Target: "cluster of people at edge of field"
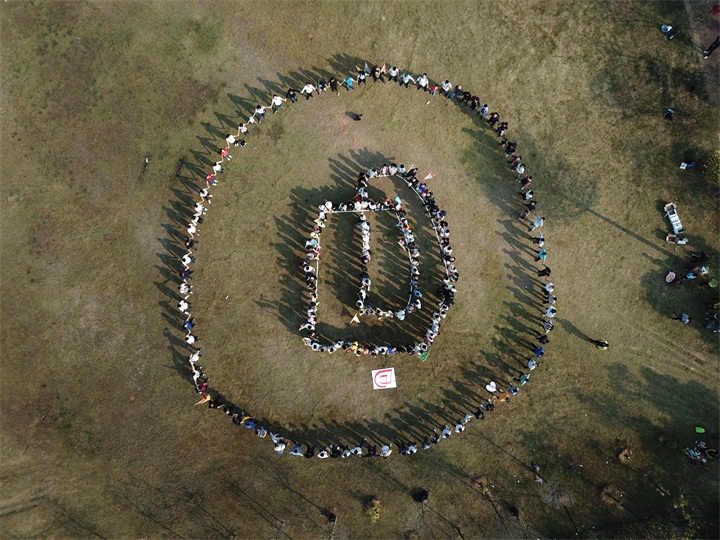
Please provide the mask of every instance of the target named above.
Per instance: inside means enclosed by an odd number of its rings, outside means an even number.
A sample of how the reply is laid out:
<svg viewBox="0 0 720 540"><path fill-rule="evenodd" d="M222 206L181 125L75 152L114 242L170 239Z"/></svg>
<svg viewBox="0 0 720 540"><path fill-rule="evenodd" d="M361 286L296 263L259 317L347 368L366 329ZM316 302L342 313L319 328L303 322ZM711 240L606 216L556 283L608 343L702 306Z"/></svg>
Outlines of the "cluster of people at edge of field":
<svg viewBox="0 0 720 540"><path fill-rule="evenodd" d="M309 331L302 341L314 350L331 354L340 349L359 355L391 355L403 353L420 355L428 351L439 331L440 323L454 303L455 285L459 278L449 239L449 229L445 218L447 213L439 208L435 198L425 183L417 180L417 168L411 166L407 171L402 164L383 164L379 169L373 168L358 175L357 192L353 200L337 204L328 201L319 206L319 214L310 237L305 245L307 252L301 263L309 291L307 312L308 320L299 329ZM421 200L438 240L446 275L443 286L436 291L440 299L437 310L433 313L431 326L420 343L384 346L361 344L356 341L340 341L323 343L319 340L316 332L318 299L317 290L317 280L318 264L321 247L319 242L328 214L338 212L356 212L360 214L358 226L361 230L362 238L360 260L360 286L356 305L358 312L353 320L359 322L359 316L404 320L407 314L422 310L420 283L419 260L420 254L401 199L397 197L393 200L386 198L379 203L369 199L367 192L368 180L373 177L399 175ZM405 307L395 312L370 305L367 301L371 283L367 266L372 256L370 248L370 227L365 216L366 211L394 211L403 237L398 242L409 258L410 266L409 299Z"/></svg>
<svg viewBox="0 0 720 540"><path fill-rule="evenodd" d="M239 124L237 133L226 135L226 147L219 149L219 158L205 178L206 187L199 190L200 200L195 203L193 216L187 227L186 251L181 258L180 280L178 309L183 317L183 327L186 332L185 341L193 350L188 359L196 391L201 398L195 405L207 403L209 408L221 410L237 425L254 430L257 436L263 438L269 433L276 452L283 454L288 445L283 437L269 432L261 423L213 393L208 385L209 379L198 364L201 358L200 349L194 344L200 339L193 333L194 321L189 300L193 292L191 282L198 231L211 200L210 187L218 184L217 175L223 172L223 162L232 159L231 147L245 147L247 142L242 136L248 133L248 124L260 124L266 117L266 108L271 107L274 113L279 112L286 100L297 101L296 91L290 88L285 99L274 94L268 107L258 104L246 123ZM405 172L401 164L393 173L401 175L421 199L432 222L440 244L447 273L446 284L437 291L443 299L433 317L433 325L423 343L404 347L404 352L411 354L423 354L439 329L439 321L454 303L455 283L459 276L454 266L445 211L439 209L431 192L417 178L415 169ZM366 62L364 70L358 69L357 82L364 85L368 74L376 81L384 82L384 75L406 87L411 80L417 87L434 95L439 91L450 99L462 101L483 118L490 112L487 104L481 104L479 98L446 80L440 85L431 85L426 73L416 79L408 73L401 73L396 67L378 66L370 69ZM463 432L466 424L473 418L484 419L485 412L492 412L495 407L493 400L504 403L521 390L513 383L500 392L495 381L490 381L485 387L492 395L485 403L481 403L473 414L467 413L452 429L449 425L416 443L397 443L400 455L414 454L419 446L424 450L455 433ZM525 174L525 165L521 157L516 154L517 143L507 141L508 122L500 122L500 113L492 112L486 121L501 139L498 146L503 147L511 169L518 175L517 180L521 185L520 198L524 208L519 217L524 220L537 206L533 191L529 189L533 177ZM553 282L547 281L543 288L545 298L543 332L538 332L532 358L527 361L527 372L513 378L521 387L529 382L530 372L536 368L545 351L543 346L549 343L548 333L554 328L552 319L557 313ZM365 439L354 447L331 445L317 452L317 458L358 456L377 457L377 445L367 445ZM338 91L338 81L332 76L327 84L321 79L316 87L310 82L300 91L309 100L314 92ZM532 240L539 248L536 260L545 263L547 256L544 236L540 231ZM314 457L316 448L309 445L303 453L301 442L294 442L290 455ZM346 206L346 211L363 211L375 202L361 196L359 209L355 206L356 200ZM352 351L354 345L356 354L372 354L370 347L343 343L341 348ZM404 212L401 201L390 201L403 228ZM542 228L545 222L544 216L536 215L529 232ZM389 173L393 165L367 171L365 180L374 174ZM381 444L380 457L386 458L393 453L391 443ZM306 246L313 259L318 259L320 251L319 243ZM404 234L402 241L412 260L415 249ZM317 305L317 297L306 272L306 280L310 289L310 303ZM552 271L545 265L537 274L548 279ZM353 86L354 79L350 75L342 81L349 91ZM387 354L403 352L401 347L388 347ZM324 212L341 210L342 206L336 209L326 203ZM607 341L596 341L598 348L607 348ZM363 201L368 205L363 209Z"/></svg>

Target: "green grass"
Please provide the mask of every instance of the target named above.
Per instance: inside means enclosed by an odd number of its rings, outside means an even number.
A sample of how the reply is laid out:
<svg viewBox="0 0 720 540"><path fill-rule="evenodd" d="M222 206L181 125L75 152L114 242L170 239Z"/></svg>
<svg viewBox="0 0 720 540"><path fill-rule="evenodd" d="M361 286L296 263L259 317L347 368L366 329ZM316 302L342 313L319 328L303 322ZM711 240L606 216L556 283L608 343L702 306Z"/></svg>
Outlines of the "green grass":
<svg viewBox="0 0 720 540"><path fill-rule="evenodd" d="M668 20L681 27L688 21L683 2L535 2L466 4L340 2L218 3L209 8L189 2L128 3L8 2L0 6L1 43L0 146L3 168L3 365L0 527L3 536L315 538L329 534L320 512L331 508L339 517L335 535L349 538L428 537L589 536L612 537L717 536L717 464L696 469L678 451L695 439L694 424L706 426L710 443L717 446L717 339L702 330L703 306L713 295L688 283L670 289L661 280L669 268L681 269L692 247L718 252L717 187L696 170L678 171L678 161L714 150L717 122L699 57L686 35L668 43L656 28ZM192 389L175 369L175 323L169 267L175 204L188 194L178 160L193 164L242 108L307 71L346 69L357 58L384 60L474 89L510 122L510 131L531 168L542 207L560 311L546 360L518 399L439 447L410 459L309 462L275 457L266 443L233 429L225 417L193 406ZM381 436L419 423L411 416L438 406L444 415L478 371L506 372L523 315L526 243L516 241L512 179L505 174L492 138L438 98L369 83L369 88L299 103L263 123L223 178L201 234L196 290L199 330L213 384L238 404L291 430L319 438L322 434L382 423ZM425 365L405 357L397 365L401 386L395 394L368 391L370 363L308 354L297 341L294 296L293 226L325 195L346 193L339 171L355 172L365 150L408 161L439 174L431 183L449 214L462 282L457 305ZM676 249L663 241L668 228L661 202L676 201L691 243ZM410 495L419 486L430 490L429 506L422 513ZM603 505L599 494L606 485L623 494L621 504ZM381 501L381 517L374 525L365 507L374 495ZM583 336L608 338L610 350L596 351ZM688 328L668 318L684 310L694 318ZM539 464L545 484L533 484L532 462ZM634 451L627 465L616 460L623 446ZM350 123L345 111L364 111L362 123ZM678 111L672 124L661 119L665 106ZM693 524L675 508L684 496ZM149 152L152 163L142 175L142 158Z"/></svg>

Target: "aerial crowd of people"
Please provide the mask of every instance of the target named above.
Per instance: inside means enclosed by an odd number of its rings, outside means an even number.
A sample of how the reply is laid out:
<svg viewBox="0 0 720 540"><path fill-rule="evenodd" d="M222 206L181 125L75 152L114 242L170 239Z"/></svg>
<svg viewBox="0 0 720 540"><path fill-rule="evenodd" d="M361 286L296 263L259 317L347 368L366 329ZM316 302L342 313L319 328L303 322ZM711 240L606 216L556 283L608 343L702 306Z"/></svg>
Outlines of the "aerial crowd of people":
<svg viewBox="0 0 720 540"><path fill-rule="evenodd" d="M455 285L459 277L450 245L448 224L444 219L447 213L438 207L435 198L425 183L417 179L417 168L393 164L384 164L379 168L372 167L358 176L356 194L352 201L336 204L329 200L319 206L319 214L309 238L305 245L308 250L301 262L309 291L308 296L307 322L301 326L299 330L309 330L302 341L314 351L332 353L341 350L358 355L394 355L400 353L421 355L427 352L439 332L440 322L454 303ZM446 276L444 283L437 291L440 301L432 315L432 322L422 341L416 343L389 345L362 344L355 341L322 342L316 331L318 298L317 281L321 248L320 235L329 214L337 212L354 212L359 214L358 226L361 232L361 249L359 261L360 285L356 303L357 313L352 321L359 321L360 316L379 318L395 318L402 321L407 315L422 310L419 263L420 252L400 197L386 198L378 203L369 198L367 191L369 178L394 175L401 177L407 185L421 200L437 238ZM389 211L395 214L402 237L398 243L409 257L409 299L405 306L396 311L385 309L369 303L368 296L372 282L368 273L368 265L372 256L370 245L370 227L365 214L371 211Z"/></svg>
<svg viewBox="0 0 720 540"><path fill-rule="evenodd" d="M425 183L417 178L418 169L392 163L372 168L358 175L356 196L350 201L337 204L329 201L321 205L301 263L308 291L307 304L307 322L299 328L308 331L302 341L314 350L331 353L340 349L359 355L393 355L399 353L420 355L428 351L439 331L440 323L455 302L455 284L459 278L450 242L446 211L440 209L434 196ZM329 213L354 212L360 215L358 226L361 232L360 285L356 307L359 315L403 319L409 314L422 308L419 266L419 251L400 198L372 201L367 194L368 180L375 176L399 176L421 200L437 238L446 278L436 292L439 301L432 317L432 323L422 341L405 345L381 346L348 342L321 342L316 333L318 297L317 283L321 246L319 240ZM185 341L190 351L188 363L199 399L196 405L204 404L227 415L235 425L251 430L260 438L270 436L275 452L310 458L389 457L393 452L393 444L387 440L372 444L365 439L353 445L335 444L320 446L294 441L289 446L283 435L270 432L267 426L222 397L208 385L209 380L199 364L201 357L190 300L193 293L192 278L198 229L212 202L210 188L216 186L225 162L234 159L230 153L234 147L244 148L249 126L266 120L268 106L276 114L286 101L296 102L298 91L289 87L285 99L274 93L269 105L258 104L247 122L239 125L236 133L226 135L225 146L218 150L219 157L205 177L206 185L199 190L185 240L186 252L180 257L179 286L180 299L177 305L185 332ZM546 219L537 213L528 227L531 242L538 247L535 260L544 264L536 273L541 279L542 311L531 357L527 361L527 369L520 370L504 388L491 380L484 387L490 396L453 423L433 429L422 440L395 442L399 455L412 455L419 449L426 450L457 433L461 433L472 419L482 420L495 409L495 403L502 403L519 393L544 355L557 311L555 289L550 279L551 269L545 264L548 254L542 229ZM472 93L446 80L435 86L425 73L416 77L393 66L377 65L371 69L366 62L357 72L342 79L342 83L349 92L356 84L365 86L368 75L375 81L385 83L385 77L405 87L412 83L432 96L439 92L480 117L499 138L498 148L503 149L510 170L520 187L518 198L522 209L517 219L526 221L539 204L531 187L534 178L526 173L526 164L517 151L517 143L507 139L508 121L500 122L499 112L489 113L489 106ZM406 307L395 312L375 307L368 302L371 281L366 269L371 257L370 227L364 214L369 211L392 211L397 218L402 237L398 242L408 256L410 264L409 300ZM309 99L326 91L338 92L339 84L335 77L307 83L299 92Z"/></svg>

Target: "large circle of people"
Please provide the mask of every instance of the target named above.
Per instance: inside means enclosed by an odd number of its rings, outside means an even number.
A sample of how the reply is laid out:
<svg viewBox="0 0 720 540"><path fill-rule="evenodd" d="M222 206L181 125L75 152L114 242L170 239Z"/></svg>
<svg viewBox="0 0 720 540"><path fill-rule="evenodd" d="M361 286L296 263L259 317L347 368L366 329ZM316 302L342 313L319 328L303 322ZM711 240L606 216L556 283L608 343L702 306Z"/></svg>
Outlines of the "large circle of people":
<svg viewBox="0 0 720 540"><path fill-rule="evenodd" d="M314 350L331 353L340 349L359 355L392 355L400 353L420 355L426 352L438 333L441 321L453 304L459 275L453 263L446 212L438 207L434 196L425 183L418 180L418 169L392 163L359 174L356 194L352 201L337 204L329 200L320 206L314 229L306 245L306 256L301 262L309 292L308 296L307 321L300 330L309 330L302 341ZM391 317L401 320L422 307L419 266L420 254L400 198L372 201L367 195L368 181L374 176L399 176L421 200L437 238L446 273L443 285L436 291L440 300L432 316L432 322L422 342L403 345L381 346L342 341L322 343L315 332L317 317L317 280L320 250L320 235L329 214L337 212L352 212L360 214L358 225L361 232L360 281L357 304L358 316ZM188 360L196 391L202 397L195 405L207 404L208 408L222 411L237 425L253 431L260 439L270 435L275 452L310 458L389 457L393 452L393 444L387 441L372 445L365 438L353 445L332 444L321 448L295 441L289 446L281 434L272 433L258 420L223 398L207 384L209 380L199 364L201 357L190 300L193 293L192 278L198 229L212 201L211 188L218 185L217 176L224 171L223 164L234 157L229 152L247 145L246 136L251 125L259 124L267 118L267 107L277 114L287 101L296 103L298 91L290 87L284 98L274 93L268 105L258 104L246 122L240 124L235 134L227 134L224 147L218 149L219 157L205 177L206 185L199 189L200 200L195 203L191 221L187 224L186 251L181 258L178 309L182 317L186 343L191 351ZM439 93L462 104L487 122L500 139L499 144L521 188L519 196L523 209L518 218L525 221L538 204L531 189L532 176L525 174L526 165L517 153L517 144L507 140L508 122L500 122L499 112L489 113L489 107L477 96L448 80L433 85L426 73L416 76L384 64L370 68L367 64L339 81L334 77L307 83L299 92L308 100L329 91L337 93L341 84L349 93L357 85L365 85L368 75L375 81L385 82L385 77L407 88L411 82L432 96ZM372 283L366 269L370 258L370 227L364 215L370 211L393 211L403 236L398 242L409 258L409 300L404 308L394 312L370 305L366 300ZM538 332L532 358L527 361L527 372L513 378L519 385L512 383L504 390L491 380L484 387L491 396L477 404L476 410L468 411L453 425L435 428L419 441L396 442L399 455L412 455L420 449L427 450L453 434L462 432L471 419L481 420L495 409L495 403L507 401L529 382L532 370L536 369L549 340L547 336L554 327L552 320L557 313L553 282L549 282L550 268L545 266L537 274L547 280L542 290L546 298L543 308L542 332ZM531 241L540 248L536 260L545 263L547 256L544 234L538 233ZM546 218L536 215L529 229L531 233L543 227Z"/></svg>

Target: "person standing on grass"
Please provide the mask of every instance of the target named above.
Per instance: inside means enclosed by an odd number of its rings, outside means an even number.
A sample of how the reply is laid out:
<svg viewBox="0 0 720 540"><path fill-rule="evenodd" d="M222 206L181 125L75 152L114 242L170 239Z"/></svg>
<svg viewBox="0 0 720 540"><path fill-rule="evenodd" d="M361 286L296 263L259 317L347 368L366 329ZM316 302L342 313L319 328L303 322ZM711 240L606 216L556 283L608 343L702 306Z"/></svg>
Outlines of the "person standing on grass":
<svg viewBox="0 0 720 540"><path fill-rule="evenodd" d="M547 295L551 294L554 290L554 285L552 282L548 282L544 287L544 289Z"/></svg>
<svg viewBox="0 0 720 540"><path fill-rule="evenodd" d="M270 433L271 438L274 444L274 449L279 455L283 454L286 447L286 444L283 438L280 436Z"/></svg>
<svg viewBox="0 0 720 540"><path fill-rule="evenodd" d="M358 456L362 456L362 451L363 446L366 442L366 438L363 437L363 438L351 451L352 454Z"/></svg>
<svg viewBox="0 0 720 540"><path fill-rule="evenodd" d="M442 94L443 93L446 97L450 98L451 93L452 89L452 85L450 81L446 80L441 83Z"/></svg>
<svg viewBox="0 0 720 540"><path fill-rule="evenodd" d="M366 84L366 73L362 70L358 70L357 75L357 80L358 84Z"/></svg>
<svg viewBox="0 0 720 540"><path fill-rule="evenodd" d="M258 117L258 123L261 123L262 119L266 119L266 114L265 107L259 104L257 104L255 108L255 113Z"/></svg>
<svg viewBox="0 0 720 540"><path fill-rule="evenodd" d="M337 79L333 76L329 79L328 83L330 88L333 93L338 93L338 83Z"/></svg>
<svg viewBox="0 0 720 540"><path fill-rule="evenodd" d="M704 59L708 59L713 52L719 47L720 47L720 37L717 37L715 41L706 49L703 50Z"/></svg>
<svg viewBox="0 0 720 540"><path fill-rule="evenodd" d="M296 90L292 88L289 88L286 94L286 98L291 100L292 103L295 103L297 100Z"/></svg>
<svg viewBox="0 0 720 540"><path fill-rule="evenodd" d="M549 267L545 266L543 269L538 272L538 276L541 277L549 277L551 274L551 270Z"/></svg>
<svg viewBox="0 0 720 540"><path fill-rule="evenodd" d="M548 320L543 323L543 328L546 334L553 330L554 329L554 325L552 321Z"/></svg>
<svg viewBox="0 0 720 540"><path fill-rule="evenodd" d="M488 122L491 127L494 128L495 124L500 120L500 116L498 112L494 112L490 114L488 121Z"/></svg>
<svg viewBox="0 0 720 540"><path fill-rule="evenodd" d="M544 226L545 218L540 216L536 216L535 220L533 221L533 225L530 230L530 232L532 232Z"/></svg>
<svg viewBox="0 0 720 540"><path fill-rule="evenodd" d="M545 345L549 343L549 339L546 334L539 334L536 337L536 339L541 345Z"/></svg>
<svg viewBox="0 0 720 540"><path fill-rule="evenodd" d="M538 237L532 238L533 243L538 245L538 247L543 247L544 245L544 237L542 233L538 233Z"/></svg>
<svg viewBox="0 0 720 540"><path fill-rule="evenodd" d="M291 454L289 455L302 457L303 456L302 447L301 443L300 443L296 441L295 440L293 449L288 453Z"/></svg>
<svg viewBox="0 0 720 540"><path fill-rule="evenodd" d="M534 349L534 354L536 359L537 359L541 358L544 354L544 348L540 346L536 346Z"/></svg>
<svg viewBox="0 0 720 540"><path fill-rule="evenodd" d="M195 262L195 258L193 257L192 256L192 252L187 252L189 253L184 254L181 260L183 265L185 269L189 268L189 265Z"/></svg>
<svg viewBox="0 0 720 540"><path fill-rule="evenodd" d="M546 303L550 305L554 305L556 302L557 297L554 295L549 295L546 301Z"/></svg>
<svg viewBox="0 0 720 540"><path fill-rule="evenodd" d="M416 81L410 74L405 72L400 76L401 84L405 84L404 85L407 89L411 80L415 85Z"/></svg>
<svg viewBox="0 0 720 540"><path fill-rule="evenodd" d="M457 84L459 85L456 85L454 90L450 97L451 99L455 99L460 98L463 92L462 85Z"/></svg>
<svg viewBox="0 0 720 540"><path fill-rule="evenodd" d="M418 89L422 89L423 91L427 91L427 86L428 88L429 81L428 77L426 73L423 73L418 79L417 81Z"/></svg>
<svg viewBox="0 0 720 540"><path fill-rule="evenodd" d="M305 95L306 99L306 101L310 99L311 98L313 93L316 89L314 85L312 83L308 83L301 89L301 93Z"/></svg>
<svg viewBox="0 0 720 540"><path fill-rule="evenodd" d="M323 92L327 92L327 83L323 80L325 79L320 78L317 82L317 86L318 94L319 95Z"/></svg>
<svg viewBox="0 0 720 540"><path fill-rule="evenodd" d="M206 202L211 205L211 200L212 196L207 188L203 188L205 189L201 189L199 193L201 198L201 201Z"/></svg>
<svg viewBox="0 0 720 540"><path fill-rule="evenodd" d="M381 67L376 65L375 65L372 70L371 75L375 83L379 80L384 83L385 83L383 71Z"/></svg>
<svg viewBox="0 0 720 540"><path fill-rule="evenodd" d="M525 205L525 211L524 209L519 218L524 220L530 213L534 211L537 205L537 201L530 201L529 204Z"/></svg>
<svg viewBox="0 0 720 540"><path fill-rule="evenodd" d="M223 162L226 158L228 161L232 159L232 154L231 156L226 148L222 148L219 150L219 154Z"/></svg>
<svg viewBox="0 0 720 540"><path fill-rule="evenodd" d="M343 82L346 88L346 91L349 91L354 88L353 83L354 85L354 79L350 76L348 76L344 78Z"/></svg>
<svg viewBox="0 0 720 540"><path fill-rule="evenodd" d="M551 306L547 308L547 309L545 312L545 316L550 318L555 317L557 310L555 307Z"/></svg>
<svg viewBox="0 0 720 540"><path fill-rule="evenodd" d="M489 108L487 104L482 104L478 112L482 119L483 118L488 114L489 110Z"/></svg>
<svg viewBox="0 0 720 540"><path fill-rule="evenodd" d="M531 371L535 369L538 365L536 361L534 359L530 359L528 362L528 369Z"/></svg>
<svg viewBox="0 0 720 540"><path fill-rule="evenodd" d="M609 344L606 339L603 339L599 340L590 340L597 348L601 350L605 350L609 348Z"/></svg>
<svg viewBox="0 0 720 540"><path fill-rule="evenodd" d="M183 327L186 331L190 332L192 329L194 325L193 321L193 317L187 317L189 318L184 321L183 322Z"/></svg>
<svg viewBox="0 0 720 540"><path fill-rule="evenodd" d="M536 259L534 260L537 262L542 260L543 262L546 260L547 256L547 252L545 248L541 248L537 255Z"/></svg>
<svg viewBox="0 0 720 540"><path fill-rule="evenodd" d="M281 97L276 94L273 94L271 101L271 105L273 112L273 114L276 114L279 109L283 108L283 107L282 103L287 100L286 99Z"/></svg>
<svg viewBox="0 0 720 540"><path fill-rule="evenodd" d="M389 443L384 445L381 448L381 457L384 459L388 458L392 453L391 446L393 445Z"/></svg>

